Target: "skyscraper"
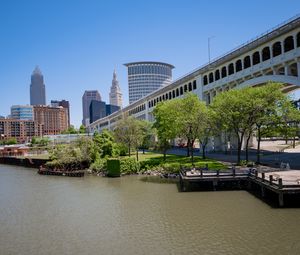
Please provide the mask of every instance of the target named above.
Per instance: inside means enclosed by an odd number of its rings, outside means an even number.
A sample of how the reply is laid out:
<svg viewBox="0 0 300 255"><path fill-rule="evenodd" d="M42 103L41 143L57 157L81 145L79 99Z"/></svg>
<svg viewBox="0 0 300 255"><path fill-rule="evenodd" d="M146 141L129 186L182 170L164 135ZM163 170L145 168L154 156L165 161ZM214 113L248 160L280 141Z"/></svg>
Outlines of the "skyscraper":
<svg viewBox="0 0 300 255"><path fill-rule="evenodd" d="M128 75L129 97L129 102L130 104L145 96L158 89L171 83L172 81L172 70L174 66L166 63L158 62L142 61L144 62L138 62L128 63L124 65L128 67Z"/></svg>
<svg viewBox="0 0 300 255"><path fill-rule="evenodd" d="M82 124L86 126L89 125L90 122L89 118L90 116L89 109L91 101L94 100L101 101L101 97L98 91L96 90L86 90L83 95L82 98L83 117Z"/></svg>
<svg viewBox="0 0 300 255"><path fill-rule="evenodd" d="M115 70L114 69L113 76L112 85L110 90L109 97L110 105L111 105L119 106L121 109L122 105L122 94L120 89L118 80L117 79L117 75Z"/></svg>
<svg viewBox="0 0 300 255"><path fill-rule="evenodd" d="M43 76L38 66L36 66L31 76L30 93L30 105L46 105L46 97L45 86Z"/></svg>

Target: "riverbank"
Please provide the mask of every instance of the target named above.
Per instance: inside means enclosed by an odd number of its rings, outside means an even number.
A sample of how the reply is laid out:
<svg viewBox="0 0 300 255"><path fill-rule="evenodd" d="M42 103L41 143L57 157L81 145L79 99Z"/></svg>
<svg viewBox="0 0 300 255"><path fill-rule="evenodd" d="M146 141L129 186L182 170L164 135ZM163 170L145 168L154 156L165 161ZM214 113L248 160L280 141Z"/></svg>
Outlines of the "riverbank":
<svg viewBox="0 0 300 255"><path fill-rule="evenodd" d="M43 165L50 160L46 159L34 158L29 158L7 157L0 157L0 164L3 164L20 166L32 168L37 168L37 169L42 165Z"/></svg>

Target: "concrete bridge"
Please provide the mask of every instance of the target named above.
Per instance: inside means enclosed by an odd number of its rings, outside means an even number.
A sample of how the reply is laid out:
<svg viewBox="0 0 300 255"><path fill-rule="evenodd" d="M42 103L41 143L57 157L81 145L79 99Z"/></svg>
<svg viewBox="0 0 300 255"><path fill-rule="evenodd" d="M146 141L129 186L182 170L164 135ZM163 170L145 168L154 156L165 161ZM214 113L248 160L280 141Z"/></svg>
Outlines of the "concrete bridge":
<svg viewBox="0 0 300 255"><path fill-rule="evenodd" d="M280 82L284 84L284 92L288 93L300 88L300 15L298 15L272 29L252 40L244 44L203 66L187 74L168 85L152 93L111 115L96 121L89 126L89 130L92 132L96 130L100 131L105 128L112 129L117 122L124 115L131 115L137 118L153 121L152 111L157 103L175 98L181 97L187 92L191 92L197 94L200 100L205 100L209 105L215 96L219 93L230 89L262 85L269 81Z"/></svg>

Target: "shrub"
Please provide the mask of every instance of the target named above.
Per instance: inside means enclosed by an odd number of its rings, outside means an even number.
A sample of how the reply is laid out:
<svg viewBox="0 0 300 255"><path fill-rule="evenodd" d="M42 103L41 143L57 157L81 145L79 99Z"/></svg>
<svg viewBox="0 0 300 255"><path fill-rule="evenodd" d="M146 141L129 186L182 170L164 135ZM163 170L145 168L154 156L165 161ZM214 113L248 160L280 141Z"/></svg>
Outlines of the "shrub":
<svg viewBox="0 0 300 255"><path fill-rule="evenodd" d="M101 172L105 170L106 170L107 164L105 163L107 163L106 159L98 158L100 159L96 159L95 162L94 162L90 165L89 169L93 171L91 172L97 172L95 173Z"/></svg>
<svg viewBox="0 0 300 255"><path fill-rule="evenodd" d="M123 158L119 161L121 161L121 173L125 174L129 174L136 173L140 170L140 166L139 162L137 162L135 158L125 157L127 158Z"/></svg>
<svg viewBox="0 0 300 255"><path fill-rule="evenodd" d="M120 175L120 160L118 159L107 159L107 176L112 177L119 177Z"/></svg>
<svg viewBox="0 0 300 255"><path fill-rule="evenodd" d="M162 168L164 173L179 173L180 169L180 164L178 163L165 163L161 165Z"/></svg>
<svg viewBox="0 0 300 255"><path fill-rule="evenodd" d="M128 149L126 145L119 143L115 146L117 147L114 149L118 151L118 155L121 156L126 156L128 152Z"/></svg>

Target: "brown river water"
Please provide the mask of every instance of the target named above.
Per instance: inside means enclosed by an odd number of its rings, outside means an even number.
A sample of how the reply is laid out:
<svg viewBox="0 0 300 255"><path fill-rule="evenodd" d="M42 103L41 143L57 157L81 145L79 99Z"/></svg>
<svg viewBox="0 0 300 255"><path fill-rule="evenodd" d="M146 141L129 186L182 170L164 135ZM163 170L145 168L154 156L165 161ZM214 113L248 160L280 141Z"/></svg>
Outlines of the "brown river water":
<svg viewBox="0 0 300 255"><path fill-rule="evenodd" d="M87 176L80 178L76 178L53 176L41 176L36 174L36 170L19 167L0 165L0 255L7 255L22 254L27 255L60 254L171 254L293 254L300 254L300 209L277 209L270 206L246 191L192 192L183 193L178 191L176 184L166 184L152 183L140 181L138 176L130 176L112 179L103 177Z"/></svg>

